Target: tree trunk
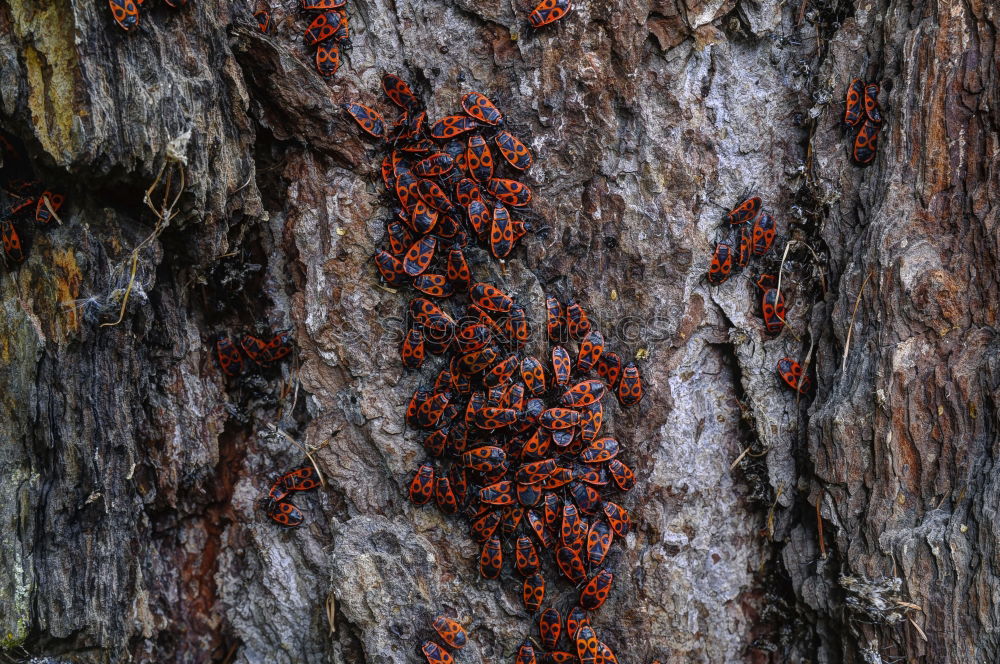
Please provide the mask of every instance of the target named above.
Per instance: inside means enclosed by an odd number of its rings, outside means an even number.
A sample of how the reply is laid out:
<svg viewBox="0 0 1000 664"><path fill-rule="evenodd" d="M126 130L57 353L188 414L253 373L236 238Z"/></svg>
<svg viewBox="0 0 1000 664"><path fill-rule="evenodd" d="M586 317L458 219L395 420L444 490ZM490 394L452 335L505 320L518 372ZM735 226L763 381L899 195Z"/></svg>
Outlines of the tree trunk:
<svg viewBox="0 0 1000 664"><path fill-rule="evenodd" d="M435 119L458 111L462 95L476 89L495 100L537 160L528 173L536 228L503 266L480 251L475 276L501 284L524 304L536 332L544 327L544 292L578 299L624 357L638 357L647 392L641 405L608 416L639 483L624 499L636 528L613 554L616 577L609 601L591 620L622 662L990 662L1000 657L996 517L1000 349L997 338L1000 175L1000 57L996 3L904 0L700 1L576 0L569 16L536 32L526 24L530 1L352 0L348 8L353 45L333 80L320 79L301 37L309 19L293 0L272 0L270 34L257 31L251 0L194 0L178 11L148 0L134 34L118 29L104 0L0 0L0 128L22 141L38 179L68 197L58 222L30 229L28 259L0 274L0 644L7 659L70 662L414 662L434 614L456 614L471 632L458 662L505 662L538 624L521 606L519 581L483 581L465 521L406 501L406 484L424 455L419 434L402 423L408 399L434 373L402 371L398 351L401 317L412 291L381 288L370 258L389 217L376 152L338 105L349 100L386 109L379 82L387 70L409 79ZM704 278L725 214L748 190L759 194L780 224L776 249L760 266L781 271L789 324L777 338L763 333L754 267L713 288ZM226 380L213 356L215 334L293 329L296 360L254 379ZM854 166L842 122L845 87L854 76L879 82L885 124L873 166ZM283 531L256 506L275 474L302 461L309 445L328 485L300 501L307 525ZM816 391L799 397L783 386L773 367L786 355L807 365ZM568 609L576 590L559 585L549 601Z"/></svg>

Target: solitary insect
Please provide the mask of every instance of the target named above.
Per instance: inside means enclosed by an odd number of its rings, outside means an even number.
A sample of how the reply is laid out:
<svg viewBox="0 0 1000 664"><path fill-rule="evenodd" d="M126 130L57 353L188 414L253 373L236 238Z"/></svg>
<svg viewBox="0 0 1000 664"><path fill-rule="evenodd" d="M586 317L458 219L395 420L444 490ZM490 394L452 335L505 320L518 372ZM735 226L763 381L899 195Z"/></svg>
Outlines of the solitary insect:
<svg viewBox="0 0 1000 664"><path fill-rule="evenodd" d="M450 139L469 131L476 129L479 125L475 120L467 116L461 115L454 115L443 118L432 126L431 131L432 138L440 140L445 140Z"/></svg>
<svg viewBox="0 0 1000 664"><path fill-rule="evenodd" d="M290 527L295 527L303 523L304 517L301 511L292 503L285 501L281 502L265 499L264 504L264 508L267 515L273 520L283 526Z"/></svg>
<svg viewBox="0 0 1000 664"><path fill-rule="evenodd" d="M580 343L577 364L577 370L583 373L588 372L598 364L604 350L604 338L600 331L595 329L586 334L586 335Z"/></svg>
<svg viewBox="0 0 1000 664"><path fill-rule="evenodd" d="M726 215L727 219L731 225L738 225L752 221L761 210L762 200L758 195L745 200Z"/></svg>
<svg viewBox="0 0 1000 664"><path fill-rule="evenodd" d="M531 191L528 186L520 182L514 180L499 178L493 178L487 182L486 187L489 192L496 198L505 203L512 206L518 207L527 205L531 199Z"/></svg>
<svg viewBox="0 0 1000 664"><path fill-rule="evenodd" d="M863 109L862 102L865 89L864 83L861 79L855 78L850 83L847 89L845 107L844 123L849 126L855 126L861 121Z"/></svg>
<svg viewBox="0 0 1000 664"><path fill-rule="evenodd" d="M784 326L785 322L785 312L784 299L780 291L775 288L772 288L765 291L762 298L762 311L765 327L768 333L775 334L780 333Z"/></svg>
<svg viewBox="0 0 1000 664"><path fill-rule="evenodd" d="M495 136L494 140L505 160L515 168L523 171L530 167L532 163L532 155L526 146L517 138L505 130L500 132Z"/></svg>
<svg viewBox="0 0 1000 664"><path fill-rule="evenodd" d="M627 534L631 524L630 517L625 509L618 505L609 501L605 501L603 505L603 510L613 531L620 537L624 538Z"/></svg>
<svg viewBox="0 0 1000 664"><path fill-rule="evenodd" d="M511 251L516 240L514 233L514 224L507 209L501 204L497 202L493 212L493 220L490 233L490 241L491 253L497 258L505 258Z"/></svg>
<svg viewBox="0 0 1000 664"><path fill-rule="evenodd" d="M599 572L581 591L580 596L580 605L584 610L593 611L599 609L604 603L608 597L613 580L613 574L609 571L605 569Z"/></svg>
<svg viewBox="0 0 1000 664"><path fill-rule="evenodd" d="M322 76L328 78L333 76L339 68L341 61L340 50L338 44L333 40L327 40L318 44L315 55L315 66L318 73Z"/></svg>
<svg viewBox="0 0 1000 664"><path fill-rule="evenodd" d="M558 643L562 628L562 618L557 609L553 607L549 607L543 611L539 619L539 630L542 641L542 645L545 650L554 650Z"/></svg>
<svg viewBox="0 0 1000 664"><path fill-rule="evenodd" d="M400 352L401 356L401 360L404 368L413 370L418 369L423 365L425 358L425 348L424 337L419 329L413 328L407 334L402 343Z"/></svg>
<svg viewBox="0 0 1000 664"><path fill-rule="evenodd" d="M382 86L386 95L393 103L401 108L405 111L415 111L420 107L420 103L419 99L412 90L406 81L394 74L388 73L382 77Z"/></svg>
<svg viewBox="0 0 1000 664"><path fill-rule="evenodd" d="M732 248L729 244L723 243L718 243L715 249L709 269L708 274L708 279L711 284L716 286L720 285L726 281L732 273L733 261Z"/></svg>
<svg viewBox="0 0 1000 664"><path fill-rule="evenodd" d="M305 33L305 40L308 45L312 46L329 39L334 38L344 16L343 12L335 11L326 11L316 16L307 29Z"/></svg>
<svg viewBox="0 0 1000 664"><path fill-rule="evenodd" d="M217 357L221 368L226 375L232 377L239 375L243 369L243 359L235 345L230 338L225 336L219 338L216 343L216 347Z"/></svg>
<svg viewBox="0 0 1000 664"><path fill-rule="evenodd" d="M361 104L349 103L344 103L341 107L350 114L365 132L377 138L383 138L385 134L385 125L382 116L377 112Z"/></svg>
<svg viewBox="0 0 1000 664"><path fill-rule="evenodd" d="M877 142L879 127L869 119L866 119L854 140L852 155L855 161L861 165L867 165L874 161L877 151Z"/></svg>
<svg viewBox="0 0 1000 664"><path fill-rule="evenodd" d="M482 549L480 563L480 570L481 574L484 578L493 579L497 578L501 573L503 561L499 537L493 535L486 543Z"/></svg>
<svg viewBox="0 0 1000 664"><path fill-rule="evenodd" d="M867 119L877 126L881 125L883 120L881 114L880 108L877 99L880 89L878 84L871 83L865 86L864 93L864 108Z"/></svg>
<svg viewBox="0 0 1000 664"><path fill-rule="evenodd" d="M613 388L619 380L621 374L622 364L620 357L614 352L610 351L602 353L597 363L597 373L605 382L608 387Z"/></svg>
<svg viewBox="0 0 1000 664"><path fill-rule="evenodd" d="M400 286L404 284L408 276L404 270L402 261L383 250L379 250L374 257L377 269L388 284L392 286Z"/></svg>
<svg viewBox="0 0 1000 664"><path fill-rule="evenodd" d="M130 31L136 28L139 23L139 9L136 0L109 0L109 5L116 23L125 31Z"/></svg>
<svg viewBox="0 0 1000 664"><path fill-rule="evenodd" d="M467 643L467 637L466 632L462 626L457 622L445 616L437 616L431 625L441 638L446 643L453 648L460 649L464 647Z"/></svg>
<svg viewBox="0 0 1000 664"><path fill-rule="evenodd" d="M619 459L615 458L608 461L608 469L611 474L612 478L622 491L628 491L635 485L635 476L631 468Z"/></svg>
<svg viewBox="0 0 1000 664"><path fill-rule="evenodd" d="M470 291L470 297L474 303L486 310L503 313L509 312L513 306L513 299L492 285L482 282L474 285Z"/></svg>
<svg viewBox="0 0 1000 664"><path fill-rule="evenodd" d="M530 612L536 612L540 608L545 596L545 583L544 578L540 573L537 573L525 579L522 591L522 599L526 609Z"/></svg>
<svg viewBox="0 0 1000 664"><path fill-rule="evenodd" d="M533 28L538 28L551 23L564 17L571 9L571 4L570 0L542 0L529 15L529 21Z"/></svg>
<svg viewBox="0 0 1000 664"><path fill-rule="evenodd" d="M618 385L617 392L618 399L622 406L628 407L637 403L641 400L644 394L641 377L638 369L634 363L629 363L624 369Z"/></svg>
<svg viewBox="0 0 1000 664"><path fill-rule="evenodd" d="M454 661L451 655L446 649L431 641L425 641L422 645L422 651L429 664L453 664Z"/></svg>
<svg viewBox="0 0 1000 664"><path fill-rule="evenodd" d="M753 255L761 256L767 253L771 248L775 239L776 233L776 226L774 220L767 211L763 211L755 220L753 225L752 240Z"/></svg>
<svg viewBox="0 0 1000 664"><path fill-rule="evenodd" d="M473 118L488 125L497 125L503 120L503 116L493 103L483 94L476 92L470 92L463 97L461 104L466 113Z"/></svg>
<svg viewBox="0 0 1000 664"><path fill-rule="evenodd" d="M270 14L266 9L262 9L253 14L253 15L257 22L260 31L265 34L269 31L270 21Z"/></svg>
<svg viewBox="0 0 1000 664"><path fill-rule="evenodd" d="M583 624L574 636L577 655L581 664L595 664L599 661L598 640L594 631L589 624Z"/></svg>
<svg viewBox="0 0 1000 664"><path fill-rule="evenodd" d="M412 502L417 505L424 505L433 497L434 493L435 475L433 466L429 463L425 463L420 466L411 483L409 489L409 497Z"/></svg>
<svg viewBox="0 0 1000 664"><path fill-rule="evenodd" d="M777 371L787 385L801 394L807 393L811 388L811 380L804 372L800 364L790 358L786 357L779 360L777 364Z"/></svg>
<svg viewBox="0 0 1000 664"><path fill-rule="evenodd" d="M306 491L315 489L321 486L320 480L315 468L312 466L304 466L292 470L280 477L279 480L284 488L290 491Z"/></svg>

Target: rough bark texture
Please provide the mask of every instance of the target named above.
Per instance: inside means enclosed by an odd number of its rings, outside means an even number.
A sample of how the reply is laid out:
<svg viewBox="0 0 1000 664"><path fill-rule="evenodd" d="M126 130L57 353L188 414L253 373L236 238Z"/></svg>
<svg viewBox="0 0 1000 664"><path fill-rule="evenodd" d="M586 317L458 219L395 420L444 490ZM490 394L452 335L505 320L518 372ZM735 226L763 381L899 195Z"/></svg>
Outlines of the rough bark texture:
<svg viewBox="0 0 1000 664"><path fill-rule="evenodd" d="M351 99L375 105L381 73L393 70L412 81L435 117L454 112L463 93L476 88L494 98L537 156L529 177L546 232L529 237L503 269L482 254L473 269L506 285L538 320L544 291L577 297L627 354L641 354L647 394L640 408L614 413L611 423L640 479L626 501L638 525L617 555L615 588L595 625L624 662L986 662L1000 657L997 435L1000 370L997 336L1000 179L998 9L990 0L882 0L853 6L844 0L577 1L571 16L539 33L526 28L527 4L457 0L351 0L352 48L332 84L315 75L300 37L306 23L292 0L272 3L273 33L260 35L245 0L195 0L178 12L147 0L139 34L123 35L102 0L0 0L0 126L25 140L40 177L69 196L61 226L35 235L29 261L0 277L0 638L8 658L50 657L52 661L410 662L432 616L445 609L466 621L472 642L459 661L508 662L517 643L535 630L512 583L483 582L476 573L477 550L461 522L405 502L404 485L423 455L418 436L401 424L406 400L422 379L398 366L398 320L408 294L381 289L369 260L387 214L370 148L336 105ZM714 290L703 279L722 213L750 188L762 195L791 245L784 271L790 328L773 340L764 336L749 273ZM293 327L300 353L279 377L227 387L209 351L215 332ZM303 456L275 427L314 447L329 487L301 501L310 523L294 531L278 531L254 505L272 475ZM844 86L857 75L882 82L886 123L875 165L863 171L850 163L840 122ZM130 253L156 226L143 198L170 153L186 160L181 212L141 254L122 322L113 326L131 273ZM785 354L809 361L818 391L800 401L780 385L773 366ZM332 597L337 609L332 628L324 608Z"/></svg>

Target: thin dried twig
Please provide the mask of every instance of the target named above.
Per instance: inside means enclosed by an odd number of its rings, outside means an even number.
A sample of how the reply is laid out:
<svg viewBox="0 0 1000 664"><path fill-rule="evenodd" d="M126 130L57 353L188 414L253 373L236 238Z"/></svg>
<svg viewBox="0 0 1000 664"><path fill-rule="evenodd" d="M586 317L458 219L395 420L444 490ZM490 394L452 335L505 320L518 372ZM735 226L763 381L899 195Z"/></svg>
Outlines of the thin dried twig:
<svg viewBox="0 0 1000 664"><path fill-rule="evenodd" d="M925 633L913 619L913 618L908 616L908 620L913 626L916 630L921 638L926 642L929 641Z"/></svg>
<svg viewBox="0 0 1000 664"><path fill-rule="evenodd" d="M827 555L825 545L823 529L823 520L821 514L821 507L823 498L825 494L824 490L820 488L820 493L817 499L816 506L816 513L818 537L821 559L826 559Z"/></svg>
<svg viewBox="0 0 1000 664"><path fill-rule="evenodd" d="M336 599L334 593L331 592L326 599L325 606L326 614L329 626L329 635L331 636L335 633L336 629L335 621L336 617Z"/></svg>
<svg viewBox="0 0 1000 664"><path fill-rule="evenodd" d="M842 359L842 374L846 369L846 365L853 331L853 327L865 287L868 282L873 275L873 271L869 271L860 289L853 309Z"/></svg>
<svg viewBox="0 0 1000 664"><path fill-rule="evenodd" d="M114 323L103 323L100 327L116 326L121 323L124 318L129 298L134 285L140 253L145 246L156 239L169 224L171 219L175 216L174 208L179 201L186 185L184 167L174 159L168 157L144 197L144 202L153 212L157 219L157 223L152 233L135 247L131 253L131 261L129 280L122 298L119 317ZM159 211L154 205L150 197L163 178L164 174L175 162L178 163L180 186L173 200L169 200L173 170L164 184L163 200Z"/></svg>
<svg viewBox="0 0 1000 664"><path fill-rule="evenodd" d="M279 433L290 442L303 452L315 469L320 480L322 487L326 485L324 477L317 461L311 454L317 451L329 444L332 440L332 436L328 438L322 443L314 448L310 448L301 444L285 431L271 423L267 424L271 431ZM337 435L338 431L334 431L333 436Z"/></svg>

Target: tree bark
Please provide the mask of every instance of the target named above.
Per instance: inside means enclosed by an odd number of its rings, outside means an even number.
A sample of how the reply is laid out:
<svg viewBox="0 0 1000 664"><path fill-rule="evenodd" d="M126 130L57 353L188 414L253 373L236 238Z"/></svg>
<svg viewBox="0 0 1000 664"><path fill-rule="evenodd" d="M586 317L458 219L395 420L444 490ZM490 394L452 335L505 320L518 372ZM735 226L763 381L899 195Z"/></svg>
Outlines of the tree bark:
<svg viewBox="0 0 1000 664"><path fill-rule="evenodd" d="M272 1L272 32L257 31L250 1L193 0L180 11L146 0L137 34L122 33L103 0L0 0L0 128L23 140L38 178L68 197L59 223L32 232L29 260L0 274L0 656L58 662L413 662L434 614L452 612L471 632L459 662L505 662L538 624L521 606L518 583L480 580L476 547L462 521L408 503L405 486L424 454L420 435L402 424L408 397L434 374L403 373L398 356L400 318L411 293L381 288L370 258L391 212L382 196L376 153L338 106L350 100L385 109L378 83L386 70L410 80L434 119L457 112L462 95L475 89L492 97L536 156L528 176L538 228L502 267L483 252L474 255L476 275L515 292L539 331L547 291L578 299L623 355L639 357L647 392L641 406L608 417L639 480L624 502L637 526L615 553L616 584L594 625L623 662L989 662L1000 658L996 517L1000 348L997 337L1000 174L1000 59L996 3L905 0L702 1L577 0L567 18L535 32L525 22L530 3L459 0L353 0L348 7L353 45L332 81L321 80L301 39L308 21L293 0ZM788 328L775 338L764 333L751 269L714 288L703 279L726 212L747 190L759 194L779 222L780 239L766 267L781 269ZM287 329L295 333L296 360L253 380L226 381L212 353L216 333ZM303 461L295 440L311 448L328 485L301 501L307 525L281 531L255 506L275 474ZM863 170L852 163L842 122L844 88L856 75L880 83L884 123L875 164ZM801 398L783 387L773 367L785 355L804 362L817 389ZM549 600L568 609L575 591L562 586Z"/></svg>

